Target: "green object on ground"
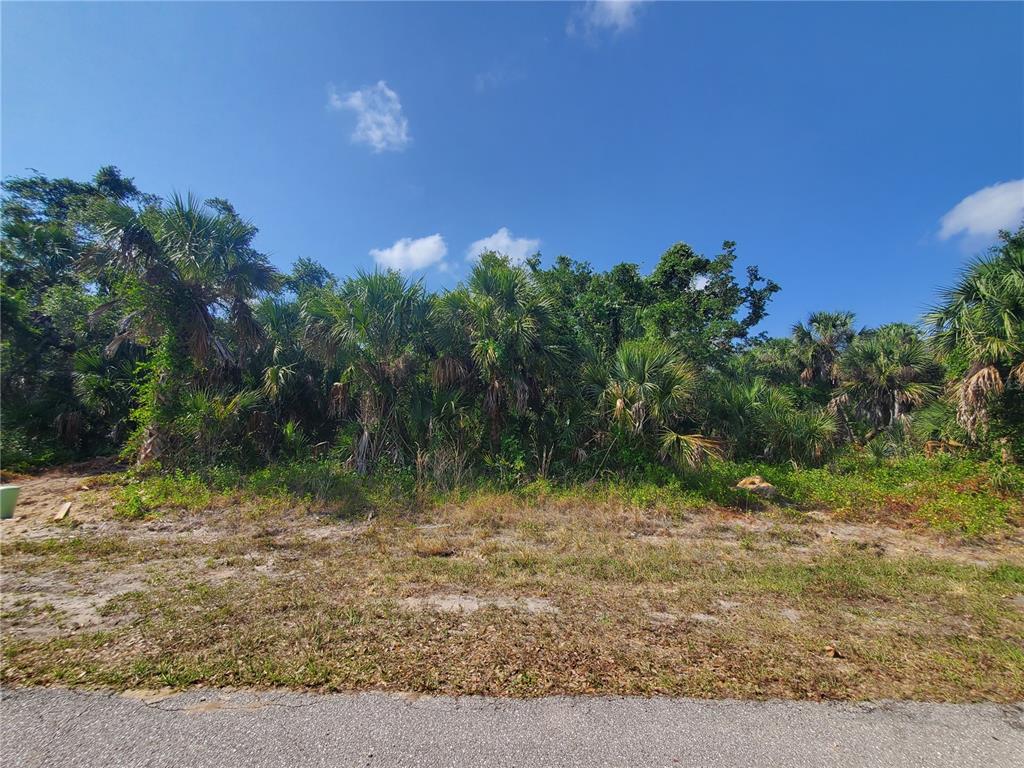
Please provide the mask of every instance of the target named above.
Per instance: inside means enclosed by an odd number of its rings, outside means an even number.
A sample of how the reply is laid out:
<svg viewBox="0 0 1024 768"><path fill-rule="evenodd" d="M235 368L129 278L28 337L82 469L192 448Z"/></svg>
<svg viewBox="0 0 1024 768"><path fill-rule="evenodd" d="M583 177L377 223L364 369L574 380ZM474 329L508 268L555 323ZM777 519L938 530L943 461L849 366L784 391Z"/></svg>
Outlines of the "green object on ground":
<svg viewBox="0 0 1024 768"><path fill-rule="evenodd" d="M15 507L20 491L20 486L12 485L0 486L0 519L7 519L13 517Z"/></svg>

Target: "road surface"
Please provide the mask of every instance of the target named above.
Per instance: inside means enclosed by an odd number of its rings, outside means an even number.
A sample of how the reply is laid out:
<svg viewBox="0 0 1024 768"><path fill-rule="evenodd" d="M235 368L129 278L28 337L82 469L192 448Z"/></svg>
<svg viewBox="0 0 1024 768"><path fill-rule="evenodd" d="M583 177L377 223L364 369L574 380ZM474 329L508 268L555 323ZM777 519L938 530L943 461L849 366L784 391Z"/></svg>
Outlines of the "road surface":
<svg viewBox="0 0 1024 768"><path fill-rule="evenodd" d="M927 704L923 703L840 704L617 698L552 698L529 700L398 696L384 694L328 695L206 690L176 694L115 694L46 689L3 690L0 708L0 763L9 767L116 766L186 766L190 768L337 766L518 766L714 767L759 768L763 766L932 766L1005 768L1024 766L1024 706Z"/></svg>

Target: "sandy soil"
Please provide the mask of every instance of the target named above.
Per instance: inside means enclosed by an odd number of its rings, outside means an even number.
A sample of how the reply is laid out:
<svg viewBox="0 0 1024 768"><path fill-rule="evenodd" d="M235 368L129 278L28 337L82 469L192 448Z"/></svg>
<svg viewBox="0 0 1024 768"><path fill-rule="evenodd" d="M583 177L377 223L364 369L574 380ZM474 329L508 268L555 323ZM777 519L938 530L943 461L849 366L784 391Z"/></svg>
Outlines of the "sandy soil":
<svg viewBox="0 0 1024 768"><path fill-rule="evenodd" d="M109 459L97 459L52 470L39 475L15 477L6 482L22 487L13 518L0 521L0 540L10 537L50 537L77 525L109 519L111 506L108 486L97 479L121 468ZM63 521L54 521L64 502L71 502L70 512Z"/></svg>
<svg viewBox="0 0 1024 768"><path fill-rule="evenodd" d="M0 541L82 538L93 541L109 537L156 546L170 554L177 545L203 545L215 550L219 542L243 533L284 541L298 536L314 545L358 539L370 529L364 522L328 522L299 513L278 518L272 531L252 522L239 523L238 516L175 511L153 520L127 521L113 516L111 462L91 462L24 478L15 517L0 523ZM657 548L677 542L732 547L782 546L789 558L808 561L837 542L849 542L884 557L921 556L980 566L1001 562L1024 563L1024 541L1018 532L991 541L967 542L885 526L835 521L825 512L809 512L799 520L768 519L752 514L710 510L688 513L682 518L648 518L622 527L620 535ZM0 569L0 600L8 633L40 639L71 633L111 629L132 618L112 605L121 595L149 589L154 572L191 573L214 587L239 579L276 578L289 570L290 564L250 552L229 562L222 557L173 557L135 563L119 562L115 571L94 563L84 580L56 570L28 573L6 567ZM530 614L558 613L558 608L542 596L482 596L469 593L434 592L404 597L398 602L404 610L434 613L471 613L491 608L523 611ZM716 625L737 606L721 601L701 613L679 615L650 608L650 620L658 626L684 621ZM505 530L488 538L493 547L516 547L519 534ZM445 537L449 523L437 522L414 526L421 535ZM65 501L73 504L68 518L56 522L53 517ZM792 623L800 620L799 612L787 608L781 616Z"/></svg>

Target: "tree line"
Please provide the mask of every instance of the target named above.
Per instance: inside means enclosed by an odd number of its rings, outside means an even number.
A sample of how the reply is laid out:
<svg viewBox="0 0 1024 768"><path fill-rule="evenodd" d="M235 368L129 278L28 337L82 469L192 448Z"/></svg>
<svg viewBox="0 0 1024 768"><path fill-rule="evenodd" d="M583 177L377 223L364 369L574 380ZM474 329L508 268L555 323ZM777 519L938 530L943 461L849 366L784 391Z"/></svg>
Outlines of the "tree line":
<svg viewBox="0 0 1024 768"><path fill-rule="evenodd" d="M779 286L752 266L737 275L735 242L709 258L678 242L667 249L649 275L627 262L603 271L562 255L546 266L537 255L518 265L497 253L482 253L462 284L438 294L394 271L363 272L341 279L313 260L299 258L288 272L279 271L252 245L258 230L225 200L147 195L115 167L104 167L88 183L35 175L4 180L1 311L2 458L6 468L23 468L114 452L163 467L261 463L323 454L367 474L383 466L405 468L448 488L482 473L513 482L530 477L640 471L655 464L695 468L713 457L819 464L841 450L861 449L885 456L937 447L1024 456L1024 227L1000 235L999 243L968 266L920 323L861 328L850 311L814 311L781 339L754 333Z"/></svg>

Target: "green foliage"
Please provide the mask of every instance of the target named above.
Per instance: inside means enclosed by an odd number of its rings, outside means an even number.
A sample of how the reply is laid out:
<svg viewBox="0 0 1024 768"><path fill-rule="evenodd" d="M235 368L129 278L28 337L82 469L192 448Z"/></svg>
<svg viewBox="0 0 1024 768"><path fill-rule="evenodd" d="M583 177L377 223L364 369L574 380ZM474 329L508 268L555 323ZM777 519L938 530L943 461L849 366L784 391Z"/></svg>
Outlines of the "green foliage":
<svg viewBox="0 0 1024 768"><path fill-rule="evenodd" d="M635 264L620 264L605 273L595 273L588 264L559 256L551 268L543 270L538 257L528 262L539 284L552 301L557 324L580 345L593 346L601 356L610 356L625 341L645 336L660 339L671 339L682 355L696 365L721 364L732 354L734 342L746 339L751 329L766 316L768 303L780 286L762 276L756 266L747 267L745 283L738 283L732 269L736 260L735 243L726 240L720 254L710 259L697 253L684 243L676 243L663 253L652 275L644 277Z"/></svg>
<svg viewBox="0 0 1024 768"><path fill-rule="evenodd" d="M735 487L740 478L759 474L778 489L780 510L791 517L822 508L865 522L880 520L889 524L927 526L948 534L970 538L996 533L1021 519L1024 469L945 456L930 459L917 455L876 461L863 452L844 452L823 468L804 468L787 464L711 459L698 470L679 470L656 464L623 475L608 472L595 479L526 480L516 449L510 445L489 472L451 488L421 484L412 468L382 462L371 476L362 476L333 459L278 461L259 468L243 469L231 463L192 470L129 472L116 492L119 513L131 517L150 517L168 509L204 510L212 505L229 506L235 502L252 506L305 504L325 513L348 516L387 511L404 512L433 504L510 491L527 503L613 503L636 509L655 509L672 516L713 504L751 510L765 505L761 499Z"/></svg>
<svg viewBox="0 0 1024 768"><path fill-rule="evenodd" d="M950 441L961 443L967 440L966 432L958 422L956 405L947 398L943 397L935 400L914 412L911 426L915 440L920 443L930 440Z"/></svg>
<svg viewBox="0 0 1024 768"><path fill-rule="evenodd" d="M1003 563L987 570L987 574L990 580L1009 587L1020 587L1024 586L1024 567Z"/></svg>
<svg viewBox="0 0 1024 768"><path fill-rule="evenodd" d="M108 386L78 380L81 361L99 353L112 327L95 315L104 302L99 291L91 291L74 268L88 242L73 224L73 215L87 204L115 193L127 199L139 193L113 168L101 169L93 183L80 183L65 179L51 180L41 176L8 179L4 184L3 221L0 261L3 283L0 287L0 387L3 399L5 466L24 469L110 450L124 438L125 390L132 385L120 374L131 365L131 354L116 356L105 366L93 367L96 373L115 382Z"/></svg>
<svg viewBox="0 0 1024 768"><path fill-rule="evenodd" d="M74 453L56 443L56 440L42 440L28 437L20 427L10 425L11 417L9 413L5 413L6 423L0 433L0 458L4 472L23 473L42 466L47 466L74 459Z"/></svg>
<svg viewBox="0 0 1024 768"><path fill-rule="evenodd" d="M778 474L777 470L767 470L765 475L796 503L819 504L837 510L876 511L882 517L897 513L952 534L973 537L993 532L1003 527L1021 513L1019 497L1005 492L992 481L991 465L945 455L929 459L919 455L876 461L862 454L851 453L827 467Z"/></svg>
<svg viewBox="0 0 1024 768"><path fill-rule="evenodd" d="M292 458L297 458L307 451L308 445L308 439L298 424L294 421L288 421L282 429L282 454L287 457Z"/></svg>
<svg viewBox="0 0 1024 768"><path fill-rule="evenodd" d="M714 503L737 507L758 507L761 501L734 487L741 478L759 474L778 489L780 503L796 511L825 509L862 519L925 525L956 535L972 537L1000 531L1024 513L1017 488L1024 475L1018 466L1002 470L998 465L944 455L930 459L917 455L876 460L864 452L844 452L822 467L800 467L788 463L712 460L698 471L662 474L665 470L591 486L572 486L547 492L551 495L584 493L598 498L617 497L640 506L676 510Z"/></svg>
<svg viewBox="0 0 1024 768"><path fill-rule="evenodd" d="M514 488L524 483L527 471L527 455L520 442L512 436L506 436L502 441L501 450L493 455L488 455L484 457L485 466L489 473L492 473L498 487L503 488Z"/></svg>
<svg viewBox="0 0 1024 768"><path fill-rule="evenodd" d="M5 181L0 347L5 467L21 469L119 450L126 459L209 477L231 469L299 494L301 479L283 480L275 467L300 465L314 499L334 494L339 471L368 477L366 491L398 499L410 488L418 495L486 484L510 490L546 483L627 482L637 503L656 503L661 488L681 499L751 504L730 475L740 465L780 479L799 500L801 472L839 473L854 447L861 476L916 459L921 450L956 450L974 437L972 460L988 457L1008 466L1024 452L1020 346L1022 234L1004 234L1001 246L971 268L930 320L933 337L902 323L858 330L850 312L814 312L784 340L752 336L778 286L752 266L737 276L735 243L708 257L679 242L666 249L649 275L627 262L603 271L561 255L546 267L538 254L521 266L496 253L483 253L461 285L437 294L391 270L339 279L317 262L301 258L283 275L254 247L257 230L225 200L146 196L115 168L104 168L88 183L34 176ZM1015 470L1006 467L984 482L995 520L1005 513L1000 500L1015 487ZM124 496L131 514L148 514L167 494L152 485ZM950 500L962 528L986 528L980 500ZM914 508L942 520L945 496Z"/></svg>
<svg viewBox="0 0 1024 768"><path fill-rule="evenodd" d="M942 302L925 317L933 331L932 344L949 363L950 375L955 386L958 421L970 438L979 440L989 435L993 415L996 419L995 435L1007 436L1024 425L1022 400L1024 396L1024 224L1014 233L1000 232L1001 243L969 265L956 285L942 292Z"/></svg>
<svg viewBox="0 0 1024 768"><path fill-rule="evenodd" d="M917 452L919 448L915 433L909 428L907 420L901 419L878 431L866 444L867 452L876 463L885 459L896 458L905 458Z"/></svg>
<svg viewBox="0 0 1024 768"><path fill-rule="evenodd" d="M539 414L541 397L553 386L559 367L568 362L565 348L555 334L551 319L552 301L543 293L530 273L495 253L484 253L472 270L465 286L437 297L432 307L433 343L439 354L433 368L434 384L443 389L464 389L477 400L489 423L489 441L491 449L498 453L502 429L507 419Z"/></svg>
<svg viewBox="0 0 1024 768"><path fill-rule="evenodd" d="M811 313L806 323L798 323L793 326L792 337L802 365L801 380L804 384L821 383L836 385L839 380L838 362L840 357L855 337L854 322L855 316L851 311L833 312L818 311Z"/></svg>
<svg viewBox="0 0 1024 768"><path fill-rule="evenodd" d="M717 446L702 436L686 429L688 421L686 410L691 401L696 381L694 370L669 343L652 339L641 339L622 343L611 360L599 398L599 412L604 416L615 439L637 449L641 455L666 457L683 466L700 465L708 454L717 453Z"/></svg>
<svg viewBox="0 0 1024 768"><path fill-rule="evenodd" d="M166 474L154 474L147 476L130 476L127 481L115 491L115 510L122 516L135 519L143 518L156 514L161 510L174 508L198 510L208 507L213 497L213 493L208 483L197 474L188 474L179 469Z"/></svg>
<svg viewBox="0 0 1024 768"><path fill-rule="evenodd" d="M758 458L770 460L817 464L826 458L837 443L837 425L835 417L826 409L812 404L800 407L794 388L772 387L764 378L738 382L730 378L723 377L714 382L705 401L709 431L720 438L729 448L732 455L738 458Z"/></svg>
<svg viewBox="0 0 1024 768"><path fill-rule="evenodd" d="M1018 466L1005 464L993 461L988 464L988 484L997 492L1008 495L1015 495L1020 498L1024 498L1024 469Z"/></svg>
<svg viewBox="0 0 1024 768"><path fill-rule="evenodd" d="M243 471L232 465L214 465L195 471L175 470L161 473L156 465L146 472L128 473L124 483L115 491L116 507L119 514L131 518L142 518L159 515L162 510L181 509L196 511L208 508L217 498L230 497L243 501L258 502L306 503L331 514L355 515L365 510L374 494L367 494L368 487L350 472L333 462L298 460L293 462L278 462L256 470ZM383 478L375 481L373 489L379 502L390 488Z"/></svg>
<svg viewBox="0 0 1024 768"><path fill-rule="evenodd" d="M353 460L358 470L365 474L383 457L398 461L409 461L413 451L406 417L411 411L412 384L424 366L421 354L429 306L420 283L410 283L396 271L361 273L336 289L331 287L311 292L302 300L302 314L308 347L323 364L341 372L332 386L332 408L338 415L350 415L360 424L353 448Z"/></svg>
<svg viewBox="0 0 1024 768"><path fill-rule="evenodd" d="M283 287L301 297L310 291L323 289L337 283L337 278L318 262L301 256L294 264L291 272L283 281Z"/></svg>
<svg viewBox="0 0 1024 768"><path fill-rule="evenodd" d="M863 332L852 342L838 361L838 372L840 380L839 396L876 429L888 428L913 409L922 406L940 393L941 370L927 346L926 342L915 328L902 324L889 324L871 332Z"/></svg>

